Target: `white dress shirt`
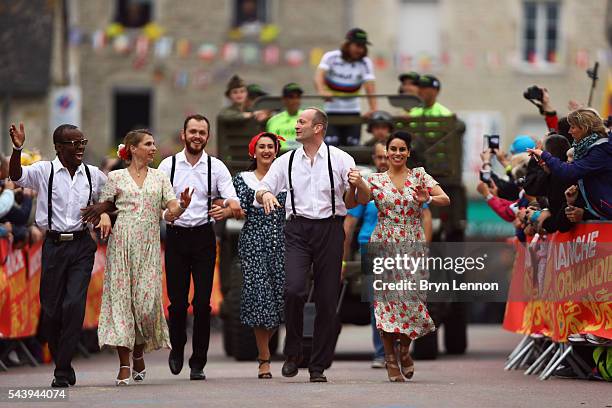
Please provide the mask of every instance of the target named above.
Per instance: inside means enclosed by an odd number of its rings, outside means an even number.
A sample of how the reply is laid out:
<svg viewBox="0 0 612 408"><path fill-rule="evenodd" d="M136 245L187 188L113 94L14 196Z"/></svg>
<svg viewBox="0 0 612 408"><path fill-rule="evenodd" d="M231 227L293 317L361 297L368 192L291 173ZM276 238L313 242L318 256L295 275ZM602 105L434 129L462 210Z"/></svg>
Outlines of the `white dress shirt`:
<svg viewBox="0 0 612 408"><path fill-rule="evenodd" d="M173 183L173 187L178 199L180 199L180 193L189 187L195 188L189 208L175 221L173 225L184 227L193 227L202 225L208 222L208 181L207 154L205 151L193 167L187 160L184 150L176 154L176 164ZM211 191L213 199L220 197L226 199L232 199L239 203L229 170L219 159L211 156L211 178L212 186ZM172 165L172 156L164 159L157 169L164 171L170 178ZM209 221L214 222L212 216Z"/></svg>
<svg viewBox="0 0 612 408"><path fill-rule="evenodd" d="M331 190L328 167L327 148L326 143L321 143L312 163L310 159L305 153L303 147L298 148L295 152L292 169L292 182L295 195L295 211L297 216L313 219L324 219L332 216ZM350 155L334 146L330 146L331 161L335 191L335 203L336 215L345 216L347 212L343 197L349 185L348 176L350 169L355 167L355 161ZM285 207L287 219L292 215L291 196L289 189L288 166L291 152L287 152L273 162L269 170L258 186L257 191L267 190L276 195L284 189L288 191ZM259 203L255 200L254 206L261 207Z"/></svg>
<svg viewBox="0 0 612 408"><path fill-rule="evenodd" d="M54 170L52 200L52 230L62 232L78 231L84 229L83 223L81 219L81 209L86 208L89 195L89 185L85 171L85 164L81 164L77 169L73 178L57 157L52 161ZM51 167L50 161L40 161L28 166L22 166L22 177L15 183L23 187L32 189L38 192L36 208L36 223L40 228L48 229L48 184ZM94 166L88 165L90 171L92 184L92 202L96 202L107 178L104 173Z"/></svg>

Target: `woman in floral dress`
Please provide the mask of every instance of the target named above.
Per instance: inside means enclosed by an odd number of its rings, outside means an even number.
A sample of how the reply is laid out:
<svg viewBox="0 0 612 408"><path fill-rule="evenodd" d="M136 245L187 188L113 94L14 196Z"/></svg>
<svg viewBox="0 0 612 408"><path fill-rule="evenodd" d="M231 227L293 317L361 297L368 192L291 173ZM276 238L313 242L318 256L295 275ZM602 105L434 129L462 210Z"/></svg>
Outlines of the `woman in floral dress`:
<svg viewBox="0 0 612 408"><path fill-rule="evenodd" d="M259 367L258 378L271 378L269 341L282 322L284 301L283 294L285 277L284 266L284 257L285 237L284 237L286 192L280 192L277 198L282 206L269 215L265 215L263 208L255 208L253 204L255 192L259 182L267 173L279 150L279 136L272 133L260 133L252 138L249 148L249 155L254 160L249 170L238 174L234 179L234 185L242 207L246 213L246 222L241 231L238 248L243 276L243 282L241 299L240 320L243 325L253 327L259 353L258 357Z"/></svg>
<svg viewBox="0 0 612 408"><path fill-rule="evenodd" d="M421 221L422 204L445 206L450 204L450 200L435 180L421 167L413 169L407 168L406 163L410 154L411 134L398 130L387 140L387 151L389 170L383 173L375 173L370 176L367 183L353 171L348 180L353 180L358 190L357 199L360 203L366 203L373 198L379 211L378 223L370 239L373 247L379 247L383 256L394 257L401 251L412 256L421 256L424 252L425 235ZM410 342L435 330L434 322L429 315L423 298L417 291L374 290L374 303L376 323L384 343L386 367L390 381L399 382L412 378L414 371L414 365L409 353ZM387 282L415 281L428 273L424 270L416 271L415 275L404 269L394 269L382 279ZM400 357L401 371L395 354L394 345L399 338L400 344Z"/></svg>
<svg viewBox="0 0 612 408"><path fill-rule="evenodd" d="M118 152L121 158L130 164L127 168L110 172L99 201L113 201L118 210L118 216L109 239L101 309L98 332L100 346L117 347L120 363L120 368L115 385L128 385L130 377L130 351L133 350L133 377L135 381L144 381L145 373L143 353L169 346L168 328L164 316L162 300L162 282L159 221L162 209L166 208L178 217L190 203L191 195L187 190L181 194L181 203L177 201L168 177L161 171L148 167L156 153L155 141L148 130L135 130L127 134ZM103 239L111 232L111 222L108 214L103 214L100 223Z"/></svg>

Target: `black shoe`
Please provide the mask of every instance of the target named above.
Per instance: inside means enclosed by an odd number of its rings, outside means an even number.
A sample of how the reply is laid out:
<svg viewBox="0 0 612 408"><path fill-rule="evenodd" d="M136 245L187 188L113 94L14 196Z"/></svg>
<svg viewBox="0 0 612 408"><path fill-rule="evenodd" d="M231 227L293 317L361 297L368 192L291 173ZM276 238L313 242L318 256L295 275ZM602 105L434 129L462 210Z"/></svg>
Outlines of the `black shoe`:
<svg viewBox="0 0 612 408"><path fill-rule="evenodd" d="M70 386L74 386L76 382L76 378L75 371L72 369L67 379Z"/></svg>
<svg viewBox="0 0 612 408"><path fill-rule="evenodd" d="M203 369L199 368L191 368L190 375L190 380L205 380L206 378Z"/></svg>
<svg viewBox="0 0 612 408"><path fill-rule="evenodd" d="M177 375L181 372L183 365L183 353L181 350L180 352L173 349L170 352L168 360L169 367L172 374Z"/></svg>
<svg viewBox="0 0 612 408"><path fill-rule="evenodd" d="M56 388L65 388L69 387L69 380L65 377L54 377L54 378L51 384L51 387Z"/></svg>
<svg viewBox="0 0 612 408"><path fill-rule="evenodd" d="M324 376L322 372L321 372L314 371L310 373L310 382L316 383L320 383L327 382L327 378Z"/></svg>
<svg viewBox="0 0 612 408"><path fill-rule="evenodd" d="M295 357L287 357L287 358L282 367L282 375L285 377L293 377L297 375L298 374L299 358Z"/></svg>

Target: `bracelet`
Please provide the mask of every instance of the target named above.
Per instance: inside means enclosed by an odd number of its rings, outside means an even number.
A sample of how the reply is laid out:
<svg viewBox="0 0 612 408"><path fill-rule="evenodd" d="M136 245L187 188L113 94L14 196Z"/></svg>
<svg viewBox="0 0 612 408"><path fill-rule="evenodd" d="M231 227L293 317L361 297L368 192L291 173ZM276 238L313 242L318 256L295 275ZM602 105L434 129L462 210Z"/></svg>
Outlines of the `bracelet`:
<svg viewBox="0 0 612 408"><path fill-rule="evenodd" d="M505 171L506 173L510 173L512 170L512 165L508 164L510 165L508 165L505 167Z"/></svg>
<svg viewBox="0 0 612 408"><path fill-rule="evenodd" d="M18 151L22 151L24 146L23 145L19 147L17 147L14 145L12 146L13 150Z"/></svg>

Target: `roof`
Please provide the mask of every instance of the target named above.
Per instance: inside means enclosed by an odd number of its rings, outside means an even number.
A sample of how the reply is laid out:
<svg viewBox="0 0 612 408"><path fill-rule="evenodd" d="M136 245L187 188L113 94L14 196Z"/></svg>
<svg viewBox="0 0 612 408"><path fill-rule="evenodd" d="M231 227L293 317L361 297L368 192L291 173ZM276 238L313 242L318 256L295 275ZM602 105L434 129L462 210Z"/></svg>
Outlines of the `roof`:
<svg viewBox="0 0 612 408"><path fill-rule="evenodd" d="M14 0L0 4L0 53L3 57L0 66L0 93L10 92L15 95L22 94L45 93L49 87L53 29L53 1L43 0Z"/></svg>

